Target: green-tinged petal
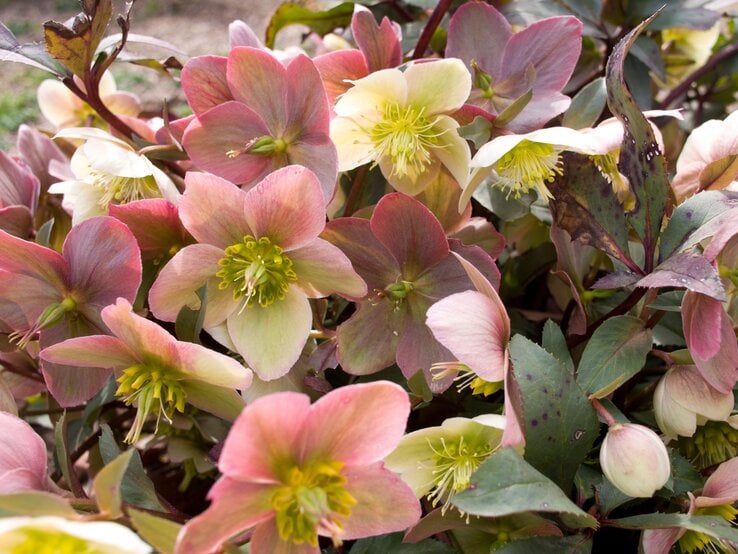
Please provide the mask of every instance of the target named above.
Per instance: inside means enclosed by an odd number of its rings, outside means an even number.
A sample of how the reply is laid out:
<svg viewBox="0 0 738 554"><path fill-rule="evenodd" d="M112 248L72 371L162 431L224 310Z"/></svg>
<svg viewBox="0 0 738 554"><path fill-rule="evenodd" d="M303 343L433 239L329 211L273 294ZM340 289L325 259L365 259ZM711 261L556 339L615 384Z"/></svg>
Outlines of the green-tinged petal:
<svg viewBox="0 0 738 554"><path fill-rule="evenodd" d="M111 331L130 351L139 353L139 357L148 354L155 356L165 363L176 364L175 351L176 339L170 334L157 324L134 313L131 304L123 298L119 298L116 303L103 309L102 316L105 323Z"/></svg>
<svg viewBox="0 0 738 554"><path fill-rule="evenodd" d="M407 103L418 108L423 108L426 116L443 113L451 113L459 109L468 98L471 88L471 75L461 59L448 59L419 62L411 64L404 73L407 82L408 90Z"/></svg>
<svg viewBox="0 0 738 554"><path fill-rule="evenodd" d="M245 403L243 399L234 389L219 387L202 382L190 381L182 382L182 387L186 395L187 402L199 409L217 416L228 421L233 421L238 417L245 407Z"/></svg>
<svg viewBox="0 0 738 554"><path fill-rule="evenodd" d="M344 117L338 117L331 120L330 135L334 143L335 143L338 155L338 171L347 171L369 162L373 159L374 151L374 147L369 134L351 119Z"/></svg>
<svg viewBox="0 0 738 554"><path fill-rule="evenodd" d="M439 138L439 146L431 151L437 157L456 181L461 188L465 187L469 178L471 154L467 141L459 136L458 131L458 125L451 117L441 117L436 124L435 128L442 129L443 134Z"/></svg>
<svg viewBox="0 0 738 554"><path fill-rule="evenodd" d="M352 117L358 123L363 126L371 127L373 123L382 118L385 104L394 103L405 106L408 92L407 82L401 71L393 68L374 72L363 78L353 82L353 86L338 99L334 109L337 116L342 117Z"/></svg>
<svg viewBox="0 0 738 554"><path fill-rule="evenodd" d="M351 298L361 298L367 294L367 288L365 283L353 269L351 263L344 253L337 247L325 240L317 239L307 245L299 249L291 251L289 255L293 263L293 268L297 276L297 285L304 290L307 295L312 298L324 297L334 293Z"/></svg>
<svg viewBox="0 0 738 554"><path fill-rule="evenodd" d="M234 359L197 344L178 341L175 345L178 366L186 370L187 378L216 386L242 390L248 387L251 381L251 371Z"/></svg>

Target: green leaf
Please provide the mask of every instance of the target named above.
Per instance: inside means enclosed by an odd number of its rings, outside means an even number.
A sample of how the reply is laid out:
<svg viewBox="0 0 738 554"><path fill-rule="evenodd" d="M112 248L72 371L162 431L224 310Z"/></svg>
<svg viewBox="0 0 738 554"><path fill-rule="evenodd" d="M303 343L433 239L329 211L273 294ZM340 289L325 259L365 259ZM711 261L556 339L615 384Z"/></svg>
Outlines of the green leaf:
<svg viewBox="0 0 738 554"><path fill-rule="evenodd" d="M591 552L592 546L592 539L582 535L574 535L576 536L558 537L554 536L546 537L536 537L519 540L509 543L493 551L497 554L529 554L535 552L547 552L561 554L587 554Z"/></svg>
<svg viewBox="0 0 738 554"><path fill-rule="evenodd" d="M586 458L599 431L599 424L594 410L575 380L572 371L568 370L562 362L541 347L520 335L515 335L509 344L515 379L519 386L523 404L526 445L525 457L530 464L553 480L565 491L569 491L579 464Z"/></svg>
<svg viewBox="0 0 738 554"><path fill-rule="evenodd" d="M55 218L51 218L42 225L39 229L36 236L35 240L37 244L44 246L49 247L50 243L51 235L53 229Z"/></svg>
<svg viewBox="0 0 738 554"><path fill-rule="evenodd" d="M0 495L0 517L15 516L57 516L67 518L73 518L77 516L76 511L69 505L68 500L57 495L40 491L27 491L29 492L5 494Z"/></svg>
<svg viewBox="0 0 738 554"><path fill-rule="evenodd" d="M623 209L616 196L612 186L588 157L572 153L564 153L562 157L564 178L557 178L547 185L555 198L550 202L553 217L557 226L567 231L573 239L577 239L614 257L622 262L630 269L635 271L639 269L628 253L627 226Z"/></svg>
<svg viewBox="0 0 738 554"><path fill-rule="evenodd" d="M575 369L574 363L569 352L566 340L559 326L553 320L547 320L544 326L542 340L542 347L546 350L560 361L572 373Z"/></svg>
<svg viewBox="0 0 738 554"><path fill-rule="evenodd" d="M142 538L157 550L161 554L173 554L178 533L182 526L179 524L170 520L155 516L147 512L129 508L127 512L135 529Z"/></svg>
<svg viewBox="0 0 738 554"><path fill-rule="evenodd" d="M597 528L597 523L595 518L583 511L567 497L558 486L530 465L511 447L495 451L486 461L481 464L471 479L471 487L467 490L459 493L452 498L451 503L468 514L489 517L500 517L529 511L561 513L575 527Z"/></svg>
<svg viewBox="0 0 738 554"><path fill-rule="evenodd" d="M704 486L704 480L694 466L675 449L669 448L669 453L671 468L671 481L665 486L671 491L672 495L678 495L685 494L690 491L694 491L700 489Z"/></svg>
<svg viewBox="0 0 738 554"><path fill-rule="evenodd" d="M434 540L424 540L420 542L412 544L403 543L403 533L394 533L390 534L358 540L350 550L350 554L371 554L380 552L384 554L452 554L456 551L449 546Z"/></svg>
<svg viewBox="0 0 738 554"><path fill-rule="evenodd" d="M72 489L79 488L79 481L74 473L73 465L67 447L68 442L67 431L67 416L65 411L57 422L54 430L55 446L55 451L57 463L66 482Z"/></svg>
<svg viewBox="0 0 738 554"><path fill-rule="evenodd" d="M671 514L653 513L612 520L607 524L615 527L629 529L683 528L734 542L738 542L738 529L729 522L718 516L691 516L684 514Z"/></svg>
<svg viewBox="0 0 738 554"><path fill-rule="evenodd" d="M648 272L653 266L655 250L664 214L670 202L670 187L666 173L666 163L649 123L641 112L625 83L625 58L631 46L641 32L657 15L653 15L644 21L624 37L615 48L607 63L606 78L609 108L624 126L623 142L621 146L619 166L620 172L628 178L636 200L635 206L628 216L631 225L641 239L646 253L645 260L645 267Z"/></svg>
<svg viewBox="0 0 738 554"><path fill-rule="evenodd" d="M652 346L652 333L650 329L645 329L641 320L635 317L624 315L608 319L595 331L582 354L576 379L585 392L599 399L608 395L641 370L645 363L646 357Z"/></svg>
<svg viewBox="0 0 738 554"><path fill-rule="evenodd" d="M185 341L200 344L199 336L202 329L205 313L205 309L207 301L207 282L195 292L200 300L200 307L196 310L192 310L187 306L183 306L177 316L175 323L175 334L180 341Z"/></svg>
<svg viewBox="0 0 738 554"><path fill-rule="evenodd" d="M503 127L519 115L528 104L532 98L534 89L530 88L528 90L517 98L502 111L498 114L493 123L493 126L498 127Z"/></svg>
<svg viewBox="0 0 738 554"><path fill-rule="evenodd" d="M338 27L348 27L351 22L354 6L354 2L344 2L327 11L312 11L296 3L286 2L279 7L272 17L266 30L265 45L269 48L274 48L276 34L283 27L294 24L306 25L314 32L322 36L332 31Z"/></svg>
<svg viewBox="0 0 738 554"><path fill-rule="evenodd" d="M135 450L131 449L115 458L114 460L106 464L97 474L93 482L93 490L100 512L111 519L115 519L123 515L121 508L122 501L121 492L121 484L132 457Z"/></svg>
<svg viewBox="0 0 738 554"><path fill-rule="evenodd" d="M562 125L568 127L575 129L581 129L594 126L601 114L605 106L607 97L604 77L599 77L586 85L574 96L569 108L563 115Z"/></svg>
<svg viewBox="0 0 738 554"><path fill-rule="evenodd" d="M0 21L0 61L7 61L21 63L46 71L59 76L67 75L67 73L62 65L48 55L43 46L37 43L20 44L14 34Z"/></svg>

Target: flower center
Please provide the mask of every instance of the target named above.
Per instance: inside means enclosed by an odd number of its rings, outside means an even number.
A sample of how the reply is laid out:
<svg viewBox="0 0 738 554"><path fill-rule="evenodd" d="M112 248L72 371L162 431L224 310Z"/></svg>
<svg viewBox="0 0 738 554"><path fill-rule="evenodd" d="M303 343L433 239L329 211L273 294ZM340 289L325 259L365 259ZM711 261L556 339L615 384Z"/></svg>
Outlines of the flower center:
<svg viewBox="0 0 738 554"><path fill-rule="evenodd" d="M230 150L226 152L226 156L232 159L244 154L248 154L260 156L270 156L274 154L281 154L287 149L287 143L282 139L275 139L269 136L256 137L248 141L243 148Z"/></svg>
<svg viewBox="0 0 738 554"><path fill-rule="evenodd" d="M3 552L11 554L102 554L102 550L97 548L81 538L59 531L47 531L39 528L27 527L17 529L0 538L0 544L3 548Z"/></svg>
<svg viewBox="0 0 738 554"><path fill-rule="evenodd" d="M734 546L724 540L695 531L687 530L678 541L679 549L682 554L690 554L707 552L715 554L730 554L735 552ZM738 514L738 510L729 504L724 505L698 508L694 515L718 516L729 522L733 522Z"/></svg>
<svg viewBox="0 0 738 554"><path fill-rule="evenodd" d="M471 368L461 362L455 361L453 362L443 362L435 363L431 366L430 370L433 380L441 380L446 378L452 376L459 392L469 388L473 395L489 396L501 389L503 385L502 381L493 382L487 381L476 375Z"/></svg>
<svg viewBox="0 0 738 554"><path fill-rule="evenodd" d="M384 158L390 158L392 162L392 175L401 178L407 176L413 178L424 172L431 161L430 149L438 147L438 138L444 133L434 128L439 118L431 120L424 115L424 108L419 109L413 106L401 107L396 103L385 104L383 119L368 132L374 146L377 160Z"/></svg>
<svg viewBox="0 0 738 554"><path fill-rule="evenodd" d="M307 543L315 547L318 542L318 534L331 537L336 546L340 545L343 528L341 520L350 515L352 506L357 503L353 496L345 490L346 478L341 473L343 463L336 461L314 462L304 467L290 466L281 479L282 483L274 492L271 500L276 516L276 522L279 534L282 540L298 544Z"/></svg>
<svg viewBox="0 0 738 554"><path fill-rule="evenodd" d="M215 274L222 279L218 287L222 290L234 286L234 300L246 299L246 304L250 307L256 303L265 308L277 300L282 300L289 288L289 282L297 279L291 259L282 253L282 248L272 243L268 237L262 237L258 240L247 234L242 242L225 248L225 255L219 262L221 269Z"/></svg>
<svg viewBox="0 0 738 554"><path fill-rule="evenodd" d="M712 466L721 463L738 455L738 430L734 429L727 421L708 421L703 425L698 427L693 437L680 437L678 445L682 453L700 469Z"/></svg>
<svg viewBox="0 0 738 554"><path fill-rule="evenodd" d="M470 478L482 462L493 452L494 448L489 443L479 444L473 444L466 442L464 437L460 436L457 440L446 440L443 436L435 446L429 439L428 444L433 452L432 458L434 463L433 476L433 488L427 498L432 501L434 507L443 499L442 514L449 508L451 499L455 494L468 488L470 484Z"/></svg>
<svg viewBox="0 0 738 554"><path fill-rule="evenodd" d="M68 295L61 302L53 304L47 307L28 330L23 332L18 331L11 333L8 337L11 342L16 342L19 348L25 348L38 332L42 330L53 326L60 322L68 314L72 314L73 318L76 311L77 303L73 297Z"/></svg>
<svg viewBox="0 0 738 554"><path fill-rule="evenodd" d="M184 412L186 399L186 393L180 383L182 376L178 371L156 364L144 364L134 365L124 370L117 379L118 387L115 394L123 399L127 406L136 403L137 411L134 421L125 440L131 444L138 441L145 421L149 414L153 413L157 415L157 430L159 421L162 416L171 423L171 419L175 411Z"/></svg>
<svg viewBox="0 0 738 554"><path fill-rule="evenodd" d="M93 186L100 188L104 192L98 202L101 207L107 207L110 203L123 204L138 200L149 198L160 198L161 194L155 179L152 174L144 177L130 177L114 175L91 169L89 171Z"/></svg>
<svg viewBox="0 0 738 554"><path fill-rule="evenodd" d="M554 145L523 140L498 160L494 167L497 177L497 185L508 190L508 197L512 194L516 199L534 188L546 199L554 198L546 186L546 182L552 182L556 175L562 175L560 152Z"/></svg>

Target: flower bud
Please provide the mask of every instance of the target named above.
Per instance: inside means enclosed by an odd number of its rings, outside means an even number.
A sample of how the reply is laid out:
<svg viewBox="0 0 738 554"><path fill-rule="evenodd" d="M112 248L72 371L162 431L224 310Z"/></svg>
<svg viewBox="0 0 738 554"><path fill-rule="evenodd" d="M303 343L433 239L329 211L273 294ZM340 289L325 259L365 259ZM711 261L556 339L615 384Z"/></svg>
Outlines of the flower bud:
<svg viewBox="0 0 738 554"><path fill-rule="evenodd" d="M670 462L665 445L655 432L641 425L627 423L611 425L600 449L600 465L607 479L624 494L633 497L650 497L659 489L665 485L670 476Z"/></svg>

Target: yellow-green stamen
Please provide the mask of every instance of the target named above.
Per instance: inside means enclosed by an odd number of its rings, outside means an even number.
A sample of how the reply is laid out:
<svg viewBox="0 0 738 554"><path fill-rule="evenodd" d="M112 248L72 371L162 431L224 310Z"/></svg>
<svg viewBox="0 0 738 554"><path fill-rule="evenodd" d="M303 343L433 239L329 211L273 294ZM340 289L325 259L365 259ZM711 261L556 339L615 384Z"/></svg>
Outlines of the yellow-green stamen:
<svg viewBox="0 0 738 554"><path fill-rule="evenodd" d="M496 174L495 185L507 190L508 196L513 195L515 199L535 188L544 199L554 198L545 184L553 181L556 175L562 175L563 171L561 167L560 152L554 145L523 140L501 157L493 167Z"/></svg>
<svg viewBox="0 0 738 554"><path fill-rule="evenodd" d="M163 415L170 422L175 410L184 413L186 401L186 394L180 382L183 376L179 371L154 363L144 363L134 365L124 370L117 380L119 385L115 395L122 398L126 405L137 404L137 413L130 430L125 440L129 443L135 443L139 438L145 422L149 414L153 413L157 415L157 428L159 420Z"/></svg>
<svg viewBox="0 0 738 554"><path fill-rule="evenodd" d="M39 331L53 326L60 322L65 316L70 315L74 317L77 307L77 302L72 296L67 295L58 303L52 304L46 308L31 327L27 331L21 332L20 331L11 333L8 337L11 342L15 342L20 348L25 348L27 345Z"/></svg>
<svg viewBox="0 0 738 554"><path fill-rule="evenodd" d="M106 207L111 203L123 204L138 200L150 198L159 198L161 195L159 188L153 175L148 175L144 177L130 177L114 175L90 169L89 171L92 184L99 188L104 192L98 201L99 206Z"/></svg>
<svg viewBox="0 0 738 554"><path fill-rule="evenodd" d="M287 147L287 143L282 139L275 139L269 136L263 136L250 139L245 146L239 149L233 149L226 152L226 156L232 159L244 154L248 154L260 156L269 156L283 153Z"/></svg>
<svg viewBox="0 0 738 554"><path fill-rule="evenodd" d="M318 535L330 536L336 546L341 545L341 536L343 529L342 520L350 515L352 506L357 503L354 497L344 489L347 479L341 473L343 463L336 461L310 463L303 467L292 465L286 469L281 477L282 484L273 493L271 501L279 534L282 539L299 545L306 543L312 546L318 546Z"/></svg>
<svg viewBox="0 0 738 554"><path fill-rule="evenodd" d="M459 392L469 388L473 395L482 396L488 396L496 392L501 389L503 385L502 381L491 382L483 379L475 374L471 368L460 362L440 362L432 365L430 369L433 380L441 380L452 376Z"/></svg>
<svg viewBox="0 0 738 554"><path fill-rule="evenodd" d="M61 531L49 531L32 527L23 527L15 530L9 535L3 536L3 546L9 550L2 550L10 554L103 554L103 550L91 545L87 541Z"/></svg>
<svg viewBox="0 0 738 554"><path fill-rule="evenodd" d="M383 119L368 132L374 146L376 159L389 158L392 163L392 175L402 178L407 176L413 178L423 173L431 163L431 149L440 147L438 139L444 132L435 128L439 118L430 119L424 115L424 108L417 108L413 106L401 107L395 103L388 103L384 108Z"/></svg>
<svg viewBox="0 0 738 554"><path fill-rule="evenodd" d="M695 531L687 530L679 539L677 543L681 554L695 554L699 553L722 554L731 554L735 552L734 546L724 540ZM712 516L718 516L728 522L733 522L738 514L738 509L729 504L724 505L698 508L693 515Z"/></svg>
<svg viewBox="0 0 738 554"><path fill-rule="evenodd" d="M728 422L720 421L708 421L703 425L698 427L693 437L680 437L678 443L681 452L699 469L703 469L721 463L738 455L738 430L733 428Z"/></svg>
<svg viewBox="0 0 738 554"><path fill-rule="evenodd" d="M225 249L225 255L219 262L221 269L215 274L222 279L219 287L222 291L232 286L235 301L246 297L246 304L250 307L257 303L262 307L267 307L277 300L282 300L289 289L289 282L297 280L297 276L292 267L292 261L283 253L282 248L272 243L268 237L262 237L258 240L247 234L241 243L235 244Z"/></svg>

